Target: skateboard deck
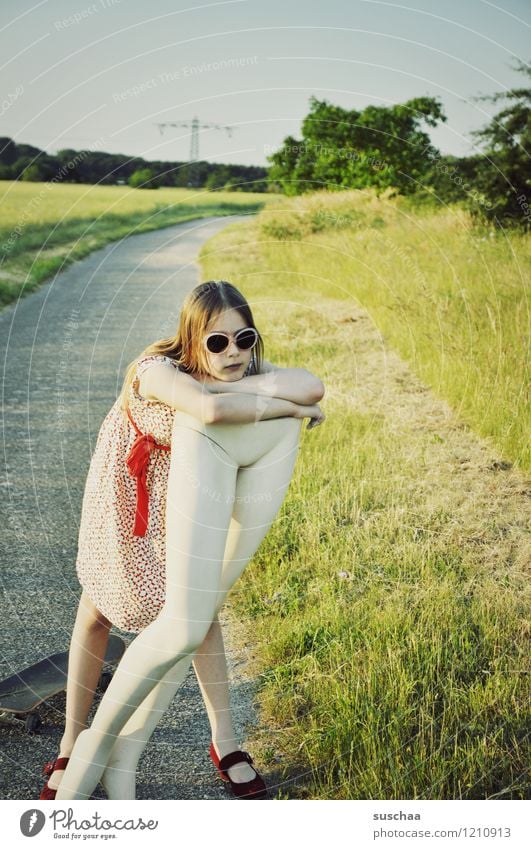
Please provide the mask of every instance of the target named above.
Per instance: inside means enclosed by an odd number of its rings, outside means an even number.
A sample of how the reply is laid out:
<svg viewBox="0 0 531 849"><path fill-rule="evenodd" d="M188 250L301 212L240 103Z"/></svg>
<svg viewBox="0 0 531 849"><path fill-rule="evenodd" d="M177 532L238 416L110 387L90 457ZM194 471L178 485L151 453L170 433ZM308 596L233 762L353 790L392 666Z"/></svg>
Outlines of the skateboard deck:
<svg viewBox="0 0 531 849"><path fill-rule="evenodd" d="M66 688L67 678L68 651L63 651L43 659L32 665L12 675L0 682L0 723L24 722L27 731L35 731L40 723L40 719L34 711L42 703ZM111 664L118 662L125 650L125 643L121 638L113 634L109 638L104 664ZM111 677L109 673L103 672L99 682L105 689ZM25 714L29 715L25 721L20 716Z"/></svg>

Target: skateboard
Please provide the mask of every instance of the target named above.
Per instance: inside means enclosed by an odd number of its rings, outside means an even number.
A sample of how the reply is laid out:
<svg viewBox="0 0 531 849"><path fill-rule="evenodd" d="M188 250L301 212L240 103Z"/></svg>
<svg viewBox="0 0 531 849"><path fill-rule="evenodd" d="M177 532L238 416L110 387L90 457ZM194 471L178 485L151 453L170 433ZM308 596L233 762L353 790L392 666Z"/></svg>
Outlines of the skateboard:
<svg viewBox="0 0 531 849"><path fill-rule="evenodd" d="M0 682L0 724L23 724L29 734L35 734L42 723L36 708L48 699L66 689L67 677L68 651L63 651L43 659ZM103 664L113 664L119 661L125 650L125 643L119 636L111 634ZM101 690L106 690L112 678L111 671L103 670L98 685Z"/></svg>

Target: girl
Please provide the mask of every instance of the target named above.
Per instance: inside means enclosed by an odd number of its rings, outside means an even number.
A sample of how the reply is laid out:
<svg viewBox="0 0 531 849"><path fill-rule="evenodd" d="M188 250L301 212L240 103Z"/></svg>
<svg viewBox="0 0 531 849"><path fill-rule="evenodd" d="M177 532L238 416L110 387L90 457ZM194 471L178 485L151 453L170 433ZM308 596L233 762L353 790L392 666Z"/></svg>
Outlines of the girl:
<svg viewBox="0 0 531 849"><path fill-rule="evenodd" d="M86 487L82 512L77 569L84 591L82 601L106 629L109 622L140 633L126 651L88 730L78 730L71 755L55 763L56 771L65 766L56 799L88 798L100 778L110 798L134 798L134 776L138 758L193 661L212 725L211 757L224 780L230 780L233 791L242 798L261 798L266 786L253 768L251 756L237 749L228 704L226 665L217 615L225 597L258 547L281 506L294 467L302 419L309 416L311 428L325 419L317 403L325 391L320 380L303 369L279 369L262 360L263 344L244 296L228 282L212 280L193 289L183 305L176 337L153 344L127 372L122 393L101 428ZM97 675L93 675L86 698L91 699ZM136 485L136 500L131 498L131 484ZM73 660L68 675L77 674ZM100 640L97 663L102 655Z"/></svg>

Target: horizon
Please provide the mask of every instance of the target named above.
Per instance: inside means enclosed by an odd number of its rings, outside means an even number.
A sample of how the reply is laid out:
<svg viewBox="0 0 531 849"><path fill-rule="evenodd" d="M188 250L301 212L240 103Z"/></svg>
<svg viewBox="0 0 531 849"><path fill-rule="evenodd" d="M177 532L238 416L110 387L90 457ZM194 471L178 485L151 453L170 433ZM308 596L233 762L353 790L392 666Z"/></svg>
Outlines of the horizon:
<svg viewBox="0 0 531 849"><path fill-rule="evenodd" d="M529 5L522 0L505 0L503 8L485 0L449 1L440 16L436 0L416 0L416 9L392 0L330 0L325 10L293 0L271 0L266 9L255 0L224 0L176 9L173 0L153 0L147 17L141 0L81 0L75 10L68 0L43 0L32 6L28 0L5 0L0 11L0 33L3 38L5 88L0 135L55 155L59 149L90 150L97 141L102 152L150 161L184 162L190 161L190 127L160 129L159 123L191 123L196 115L202 124L218 125L200 131L198 161L270 168L265 156L280 147L289 134L299 139L311 96L348 110L363 111L368 105L386 106L424 96L440 98L448 120L434 128L420 124L442 155L469 156L481 151L469 133L486 125L501 107L499 103L475 102L472 98L523 86L522 74L513 69L516 60L524 61L528 49Z"/></svg>

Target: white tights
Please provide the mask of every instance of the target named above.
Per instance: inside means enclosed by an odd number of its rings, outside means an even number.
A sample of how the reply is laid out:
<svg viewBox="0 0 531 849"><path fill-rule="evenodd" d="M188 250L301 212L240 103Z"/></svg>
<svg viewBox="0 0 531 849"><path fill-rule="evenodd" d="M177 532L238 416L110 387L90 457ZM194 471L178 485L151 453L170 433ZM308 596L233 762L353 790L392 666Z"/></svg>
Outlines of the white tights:
<svg viewBox="0 0 531 849"><path fill-rule="evenodd" d="M166 513L166 601L158 617L138 635L126 650L90 726L78 736L55 799L88 799L101 778L112 791L112 798L134 798L135 766L161 716L174 697L223 602L270 527L284 499L295 464L302 420L288 417L243 424L205 424L177 410L174 418Z"/></svg>

